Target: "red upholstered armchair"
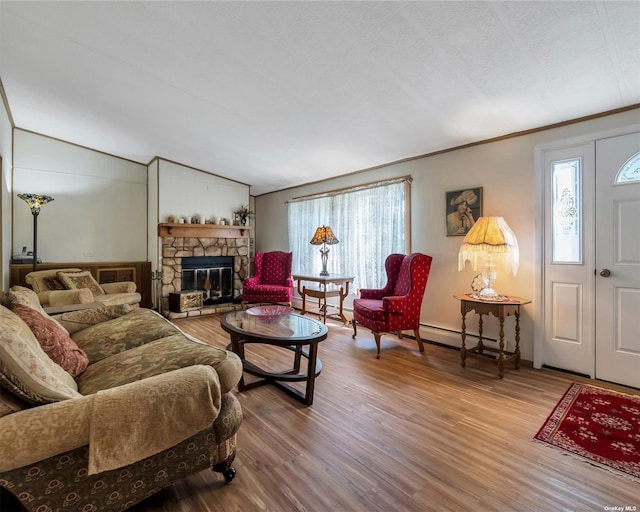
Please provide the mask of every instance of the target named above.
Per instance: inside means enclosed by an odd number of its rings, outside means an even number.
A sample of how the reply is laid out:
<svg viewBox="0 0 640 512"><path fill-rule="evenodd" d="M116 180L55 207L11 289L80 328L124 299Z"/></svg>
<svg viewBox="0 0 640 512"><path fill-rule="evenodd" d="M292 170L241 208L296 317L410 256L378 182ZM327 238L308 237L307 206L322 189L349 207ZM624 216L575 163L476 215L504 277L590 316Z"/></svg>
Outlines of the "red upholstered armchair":
<svg viewBox="0 0 640 512"><path fill-rule="evenodd" d="M370 329L374 336L377 348L377 358L380 358L380 340L382 333L397 332L398 337L402 340L402 330L413 330L421 353L424 349L419 332L420 309L431 265L432 257L421 253L413 253L406 256L402 254L392 254L387 257L385 264L387 276L387 285L382 289L360 289L361 298L354 300L353 309L353 339L357 335L356 322Z"/></svg>
<svg viewBox="0 0 640 512"><path fill-rule="evenodd" d="M293 290L292 267L292 252L272 251L274 252L257 252L255 258L255 276L246 279L243 286L242 303L285 303L291 306Z"/></svg>

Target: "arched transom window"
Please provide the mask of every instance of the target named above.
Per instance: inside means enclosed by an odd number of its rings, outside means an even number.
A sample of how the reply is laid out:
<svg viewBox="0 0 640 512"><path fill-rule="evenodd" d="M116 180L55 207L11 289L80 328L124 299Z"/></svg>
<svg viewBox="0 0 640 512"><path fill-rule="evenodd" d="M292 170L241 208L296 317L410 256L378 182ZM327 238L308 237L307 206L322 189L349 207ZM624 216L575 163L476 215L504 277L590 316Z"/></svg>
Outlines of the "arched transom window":
<svg viewBox="0 0 640 512"><path fill-rule="evenodd" d="M640 151L630 158L622 165L617 174L615 180L614 184L623 184L640 182Z"/></svg>

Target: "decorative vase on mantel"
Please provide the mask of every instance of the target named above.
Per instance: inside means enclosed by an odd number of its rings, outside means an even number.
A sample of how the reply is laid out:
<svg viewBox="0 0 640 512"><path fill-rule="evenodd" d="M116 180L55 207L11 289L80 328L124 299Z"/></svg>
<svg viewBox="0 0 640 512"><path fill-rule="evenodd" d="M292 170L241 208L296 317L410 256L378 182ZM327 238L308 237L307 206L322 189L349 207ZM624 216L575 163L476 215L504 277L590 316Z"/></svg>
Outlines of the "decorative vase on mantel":
<svg viewBox="0 0 640 512"><path fill-rule="evenodd" d="M254 216L254 212L250 210L248 206L243 205L237 209L233 212L236 219L238 219L240 225L245 226L247 225L247 220Z"/></svg>

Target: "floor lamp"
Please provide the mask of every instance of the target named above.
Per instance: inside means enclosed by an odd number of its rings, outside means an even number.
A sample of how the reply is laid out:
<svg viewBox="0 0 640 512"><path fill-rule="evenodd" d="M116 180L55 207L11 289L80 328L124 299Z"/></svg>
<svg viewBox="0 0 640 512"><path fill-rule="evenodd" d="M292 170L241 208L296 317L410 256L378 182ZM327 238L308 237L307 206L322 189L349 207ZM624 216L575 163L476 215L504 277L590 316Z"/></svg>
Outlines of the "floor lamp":
<svg viewBox="0 0 640 512"><path fill-rule="evenodd" d="M37 270L37 220L41 207L55 199L49 196L37 194L18 194L19 198L25 201L31 210L33 217L33 271Z"/></svg>

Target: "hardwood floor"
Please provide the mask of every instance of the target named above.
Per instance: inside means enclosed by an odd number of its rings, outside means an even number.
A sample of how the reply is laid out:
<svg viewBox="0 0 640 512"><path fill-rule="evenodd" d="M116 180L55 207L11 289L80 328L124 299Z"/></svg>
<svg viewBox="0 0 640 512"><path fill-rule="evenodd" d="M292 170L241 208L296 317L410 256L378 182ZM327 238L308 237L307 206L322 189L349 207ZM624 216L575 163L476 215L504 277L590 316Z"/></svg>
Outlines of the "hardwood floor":
<svg viewBox="0 0 640 512"><path fill-rule="evenodd" d="M245 415L239 434L235 481L226 486L221 476L208 470L191 476L134 507L137 512L166 511L202 512L255 511L515 511L602 511L614 506L640 506L640 484L573 458L531 439L572 381L586 379L525 367L516 372L509 364L503 381L498 379L496 362L475 357L467 359L467 368L461 368L458 351L427 344L423 355L418 352L414 340L383 336L381 359L376 360L373 336L365 329L359 329L357 341L351 338L352 329L337 322L328 322L330 335L318 348L324 369L316 382L314 406L306 407L270 385L238 394ZM182 329L215 346L226 347L229 336L220 328L218 315L175 321ZM257 347L253 356L276 361L280 354Z"/></svg>

